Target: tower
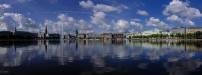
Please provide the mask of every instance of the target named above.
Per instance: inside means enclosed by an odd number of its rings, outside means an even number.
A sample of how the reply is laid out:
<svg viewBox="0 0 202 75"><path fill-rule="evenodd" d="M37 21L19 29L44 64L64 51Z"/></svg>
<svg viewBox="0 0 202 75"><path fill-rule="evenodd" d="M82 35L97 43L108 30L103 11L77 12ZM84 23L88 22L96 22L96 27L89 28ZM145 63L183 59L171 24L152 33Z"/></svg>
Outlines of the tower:
<svg viewBox="0 0 202 75"><path fill-rule="evenodd" d="M76 38L78 38L78 33L79 35L78 29L76 29L75 34L76 34Z"/></svg>
<svg viewBox="0 0 202 75"><path fill-rule="evenodd" d="M47 24L45 28L44 38L47 39L48 35L48 33Z"/></svg>
<svg viewBox="0 0 202 75"><path fill-rule="evenodd" d="M15 25L14 33L17 32L17 29Z"/></svg>
<svg viewBox="0 0 202 75"><path fill-rule="evenodd" d="M14 36L17 31L16 25L14 28L13 35Z"/></svg>

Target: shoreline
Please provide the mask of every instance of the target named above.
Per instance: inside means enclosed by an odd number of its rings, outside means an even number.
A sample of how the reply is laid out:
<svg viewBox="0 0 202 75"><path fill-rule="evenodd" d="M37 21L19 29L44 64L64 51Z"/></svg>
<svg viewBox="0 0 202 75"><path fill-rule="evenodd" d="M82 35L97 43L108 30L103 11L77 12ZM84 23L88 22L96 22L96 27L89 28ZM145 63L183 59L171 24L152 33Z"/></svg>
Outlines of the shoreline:
<svg viewBox="0 0 202 75"><path fill-rule="evenodd" d="M141 39L134 39L136 38L132 39L128 39L127 38L123 39L0 39L0 41L54 41L67 40L72 40L70 41L77 40L113 40L117 41L122 40L130 40L143 41L202 41L202 39L165 39L155 38Z"/></svg>

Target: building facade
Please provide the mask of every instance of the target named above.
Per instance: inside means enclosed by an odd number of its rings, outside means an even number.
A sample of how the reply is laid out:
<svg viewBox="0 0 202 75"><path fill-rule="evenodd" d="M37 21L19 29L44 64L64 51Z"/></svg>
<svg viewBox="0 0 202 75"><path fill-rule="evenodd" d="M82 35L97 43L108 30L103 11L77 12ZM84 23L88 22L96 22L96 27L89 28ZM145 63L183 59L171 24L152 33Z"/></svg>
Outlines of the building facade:
<svg viewBox="0 0 202 75"><path fill-rule="evenodd" d="M186 32L187 33L194 33L200 31L198 32L202 32L202 27L189 27L188 29L187 27L185 31L185 28L175 28L170 30L170 32L174 34L178 33L183 34Z"/></svg>

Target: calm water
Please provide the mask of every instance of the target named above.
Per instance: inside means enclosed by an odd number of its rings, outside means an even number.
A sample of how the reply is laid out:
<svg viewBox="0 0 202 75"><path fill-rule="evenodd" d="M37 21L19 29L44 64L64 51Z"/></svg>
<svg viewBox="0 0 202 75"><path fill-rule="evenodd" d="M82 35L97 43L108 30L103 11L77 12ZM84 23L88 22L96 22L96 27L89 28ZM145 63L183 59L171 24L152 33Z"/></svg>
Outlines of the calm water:
<svg viewBox="0 0 202 75"><path fill-rule="evenodd" d="M189 41L185 42L181 41L135 41L127 40L115 41L107 40L109 41L93 40L89 40L71 41L65 40L67 41L34 41L14 42L10 41L0 42L0 74L30 75L31 74L35 75L44 74L50 75L54 74L56 75L60 74L71 75L202 75L202 41Z"/></svg>

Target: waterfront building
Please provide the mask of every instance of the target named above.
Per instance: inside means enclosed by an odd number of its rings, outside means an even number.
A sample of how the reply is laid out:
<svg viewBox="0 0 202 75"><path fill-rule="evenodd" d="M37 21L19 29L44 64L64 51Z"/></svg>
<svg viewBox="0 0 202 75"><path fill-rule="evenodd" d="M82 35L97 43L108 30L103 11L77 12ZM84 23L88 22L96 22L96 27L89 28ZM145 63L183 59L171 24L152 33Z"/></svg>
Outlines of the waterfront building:
<svg viewBox="0 0 202 75"><path fill-rule="evenodd" d="M101 39L101 35L100 34L92 33L87 33L86 36L87 39Z"/></svg>
<svg viewBox="0 0 202 75"><path fill-rule="evenodd" d="M120 40L119 39L121 40L126 38L126 35L123 33L116 33L112 34L112 39Z"/></svg>
<svg viewBox="0 0 202 75"><path fill-rule="evenodd" d="M152 30L147 30L142 32L142 35L149 35L156 34L160 34L160 30L158 29L154 29Z"/></svg>
<svg viewBox="0 0 202 75"><path fill-rule="evenodd" d="M112 39L112 33L104 33L102 34L101 35L102 39L107 40L108 39Z"/></svg>
<svg viewBox="0 0 202 75"><path fill-rule="evenodd" d="M44 33L43 32L39 32L38 34L38 38L43 39L44 35Z"/></svg>
<svg viewBox="0 0 202 75"><path fill-rule="evenodd" d="M186 33L194 33L199 31L202 32L202 27L189 27L187 28L186 29ZM185 28L181 27L182 28L174 28L169 31L173 34L181 33L179 34L184 34L185 32Z"/></svg>
<svg viewBox="0 0 202 75"><path fill-rule="evenodd" d="M48 32L47 26L46 25L44 36L43 38L45 39L49 37Z"/></svg>
<svg viewBox="0 0 202 75"><path fill-rule="evenodd" d="M53 33L51 34L47 34L50 36L46 39L60 39L60 34Z"/></svg>
<svg viewBox="0 0 202 75"><path fill-rule="evenodd" d="M121 33L104 33L99 36L103 37L101 38L105 40L112 39L125 39L127 34Z"/></svg>
<svg viewBox="0 0 202 75"><path fill-rule="evenodd" d="M130 39L134 36L141 36L143 34L139 33L127 33L126 36L126 38Z"/></svg>
<svg viewBox="0 0 202 75"><path fill-rule="evenodd" d="M77 38L80 39L86 39L86 34L84 33L82 34L77 34Z"/></svg>

